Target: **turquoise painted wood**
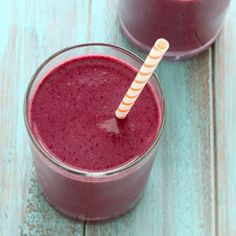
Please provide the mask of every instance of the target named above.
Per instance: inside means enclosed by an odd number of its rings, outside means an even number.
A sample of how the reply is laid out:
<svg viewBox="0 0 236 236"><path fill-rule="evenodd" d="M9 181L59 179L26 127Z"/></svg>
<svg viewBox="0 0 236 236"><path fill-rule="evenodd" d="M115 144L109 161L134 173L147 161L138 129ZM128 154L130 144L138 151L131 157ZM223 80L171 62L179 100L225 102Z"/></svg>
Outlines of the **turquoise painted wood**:
<svg viewBox="0 0 236 236"><path fill-rule="evenodd" d="M215 138L216 144L215 148L217 161L217 189L218 195L217 199L218 207L218 229L219 235L236 235L236 127L235 123L236 113L236 50L235 42L236 36L236 1L232 1L231 7L227 19L227 23L222 35L216 45L215 70L215 109L216 129Z"/></svg>
<svg viewBox="0 0 236 236"><path fill-rule="evenodd" d="M235 80L236 32L232 25L236 23L236 1L232 4L225 29L220 39L213 48L192 60L174 63L164 62L157 72L163 86L166 98L167 112L166 125L152 173L144 195L140 202L134 210L113 222L95 225L73 221L57 213L45 200L39 188L32 163L31 156L23 123L23 117L22 106L25 88L32 74L40 63L53 52L70 45L88 42L106 42L116 44L129 49L144 57L131 46L120 32L116 16L116 6L117 0L83 0L39 1L23 0L15 1L0 0L0 22L4 22L0 28L0 179L0 236L25 235L83 235L98 236L115 235L144 236L160 235L167 236L236 235L236 208L235 204L236 194L236 158L236 129L233 122L236 116L235 99L236 84Z"/></svg>

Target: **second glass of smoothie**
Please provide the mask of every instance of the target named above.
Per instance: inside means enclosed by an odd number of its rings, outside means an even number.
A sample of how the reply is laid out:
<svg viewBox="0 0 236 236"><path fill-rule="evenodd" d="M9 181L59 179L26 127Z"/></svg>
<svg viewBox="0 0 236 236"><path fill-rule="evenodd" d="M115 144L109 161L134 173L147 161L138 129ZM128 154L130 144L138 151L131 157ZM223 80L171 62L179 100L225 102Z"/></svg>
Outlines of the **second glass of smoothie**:
<svg viewBox="0 0 236 236"><path fill-rule="evenodd" d="M219 34L222 28L226 12L230 2L230 0L119 0L119 5L118 12L122 30L131 42L133 44L143 51L148 52L156 40L157 38L164 37L170 42L170 48L166 55L170 59L176 60L190 58L200 53L209 47L214 41Z"/></svg>
<svg viewBox="0 0 236 236"><path fill-rule="evenodd" d="M25 122L31 142L32 152L40 185L43 192L48 201L59 211L66 215L79 220L96 221L108 219L119 216L130 210L140 198L148 179L156 152L163 125L165 110L162 90L158 79L153 75L126 119L122 120L117 120L114 113L143 62L138 57L127 51L115 46L103 44L87 44L69 48L56 53L42 64L34 75L27 90L25 102Z"/></svg>

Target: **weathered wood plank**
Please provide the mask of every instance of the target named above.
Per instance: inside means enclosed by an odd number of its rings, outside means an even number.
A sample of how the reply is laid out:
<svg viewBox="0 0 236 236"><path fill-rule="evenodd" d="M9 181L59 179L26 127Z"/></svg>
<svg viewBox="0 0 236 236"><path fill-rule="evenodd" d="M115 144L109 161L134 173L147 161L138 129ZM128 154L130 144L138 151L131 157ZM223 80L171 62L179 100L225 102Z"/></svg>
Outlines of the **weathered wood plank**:
<svg viewBox="0 0 236 236"><path fill-rule="evenodd" d="M86 225L86 235L131 235L178 235L182 236L197 235L215 235L214 168L213 142L211 138L213 137L212 120L212 109L211 50L210 50L193 60L184 62L174 63L163 63L160 68L158 74L162 82L166 96L167 113L166 126L162 139L158 155L156 159L150 180L143 198L137 207L130 213L115 221L101 225ZM91 1L91 25L90 40L107 42L119 45L135 51L127 42L119 31L119 25L116 18L116 9L115 5L116 1L106 0L101 1Z"/></svg>
<svg viewBox="0 0 236 236"><path fill-rule="evenodd" d="M24 201L28 177L28 170L30 166L25 154L29 151L25 143L25 139L22 139L23 133L22 120L22 98L21 96L24 85L24 79L23 75L24 71L23 64L24 57L23 44L23 33L17 28L16 23L17 17L22 17L21 13L18 10L13 2L4 1L0 7L2 10L0 16L0 21L5 23L0 28L0 33L1 37L0 44L0 105L1 109L0 114L0 207L0 235L19 235L20 228L19 227L22 222L22 214L24 207Z"/></svg>
<svg viewBox="0 0 236 236"><path fill-rule="evenodd" d="M236 113L236 69L235 65L236 61L236 48L235 44L236 34L236 30L235 26L236 22L236 2L232 1L229 13L226 20L226 24L222 35L216 45L215 70L215 106L216 128L216 150L217 158L218 202L218 235L223 235L232 236L236 235L236 155L236 127L235 123Z"/></svg>
<svg viewBox="0 0 236 236"><path fill-rule="evenodd" d="M26 86L31 76L41 62L52 53L66 46L87 42L88 38L88 2L83 0L59 1L32 1L28 0L14 1L7 1L1 0L0 5L1 12L0 21L3 23L0 28L0 102L1 106L0 117L0 220L0 235L6 236L13 235L56 235L83 235L83 225L77 222L72 221L58 214L54 209L50 207L42 196L35 178L35 173L32 169L32 162L23 121L23 111L22 107L24 94Z"/></svg>
<svg viewBox="0 0 236 236"><path fill-rule="evenodd" d="M33 167L30 181L29 192L27 198L26 214L24 218L24 223L21 227L21 235L27 236L31 235L33 236L37 235L41 236L48 235L46 236L65 235L72 236L83 235L83 226L81 223L71 220L57 212L54 208L52 208L46 200L41 191L39 187L37 178L35 174L35 170Z"/></svg>

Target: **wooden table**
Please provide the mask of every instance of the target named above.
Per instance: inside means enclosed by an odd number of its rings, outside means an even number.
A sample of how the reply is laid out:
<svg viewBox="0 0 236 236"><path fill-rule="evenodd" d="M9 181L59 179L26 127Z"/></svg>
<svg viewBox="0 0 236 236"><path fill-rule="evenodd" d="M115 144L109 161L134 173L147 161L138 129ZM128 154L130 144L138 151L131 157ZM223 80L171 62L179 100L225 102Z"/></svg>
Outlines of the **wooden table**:
<svg viewBox="0 0 236 236"><path fill-rule="evenodd" d="M92 235L151 236L155 235L172 236L198 236L203 235L236 236L236 230L236 65L236 1L233 0L224 30L216 44L203 54L191 60L173 63L163 62L157 72L164 89L167 107L167 119L160 147L149 182L142 200L134 210L116 221L99 225L82 224L64 217L51 208L45 200L39 188L34 169L23 120L22 105L26 86L31 76L41 62L54 52L66 46L88 42L106 42L125 47L135 52L120 32L116 16L116 0L21 0L0 0L0 103L1 107L0 114L0 236L31 235L61 236L68 235Z"/></svg>

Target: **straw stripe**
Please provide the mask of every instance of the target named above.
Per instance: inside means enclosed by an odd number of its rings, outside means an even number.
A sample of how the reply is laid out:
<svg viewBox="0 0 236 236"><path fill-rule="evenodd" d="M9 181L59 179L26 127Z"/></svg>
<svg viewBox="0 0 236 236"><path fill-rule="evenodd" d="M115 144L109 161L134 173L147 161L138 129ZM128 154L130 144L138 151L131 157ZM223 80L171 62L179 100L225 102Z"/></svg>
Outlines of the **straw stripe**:
<svg viewBox="0 0 236 236"><path fill-rule="evenodd" d="M135 80L135 83L140 84L146 83L148 80L141 81Z"/></svg>
<svg viewBox="0 0 236 236"><path fill-rule="evenodd" d="M150 52L135 78L130 87L126 93L118 108L115 113L116 117L119 119L123 119L127 116L134 104L140 94L145 86L149 79L152 75L169 47L169 43L164 39L158 39Z"/></svg>
<svg viewBox="0 0 236 236"><path fill-rule="evenodd" d="M143 87L137 88L138 89L131 87L130 86L130 90L135 91L133 92L140 91L142 88L143 90Z"/></svg>
<svg viewBox="0 0 236 236"><path fill-rule="evenodd" d="M119 108L117 110L122 113L124 113L128 111L129 111L129 109L123 110Z"/></svg>
<svg viewBox="0 0 236 236"><path fill-rule="evenodd" d="M162 55L157 56L149 55L148 56L148 57L155 60L163 57L162 56Z"/></svg>
<svg viewBox="0 0 236 236"><path fill-rule="evenodd" d="M133 102L128 103L123 101L121 103L124 105L128 106L133 104Z"/></svg>
<svg viewBox="0 0 236 236"><path fill-rule="evenodd" d="M152 71L147 73L143 73L142 71L137 72L139 73L139 75L143 76L147 76L153 73Z"/></svg>
<svg viewBox="0 0 236 236"><path fill-rule="evenodd" d="M127 94L125 96L131 99L134 98L135 98L139 95L131 96Z"/></svg>
<svg viewBox="0 0 236 236"><path fill-rule="evenodd" d="M146 63L144 63L145 67L150 68L152 68L156 66L156 64L150 65Z"/></svg>

